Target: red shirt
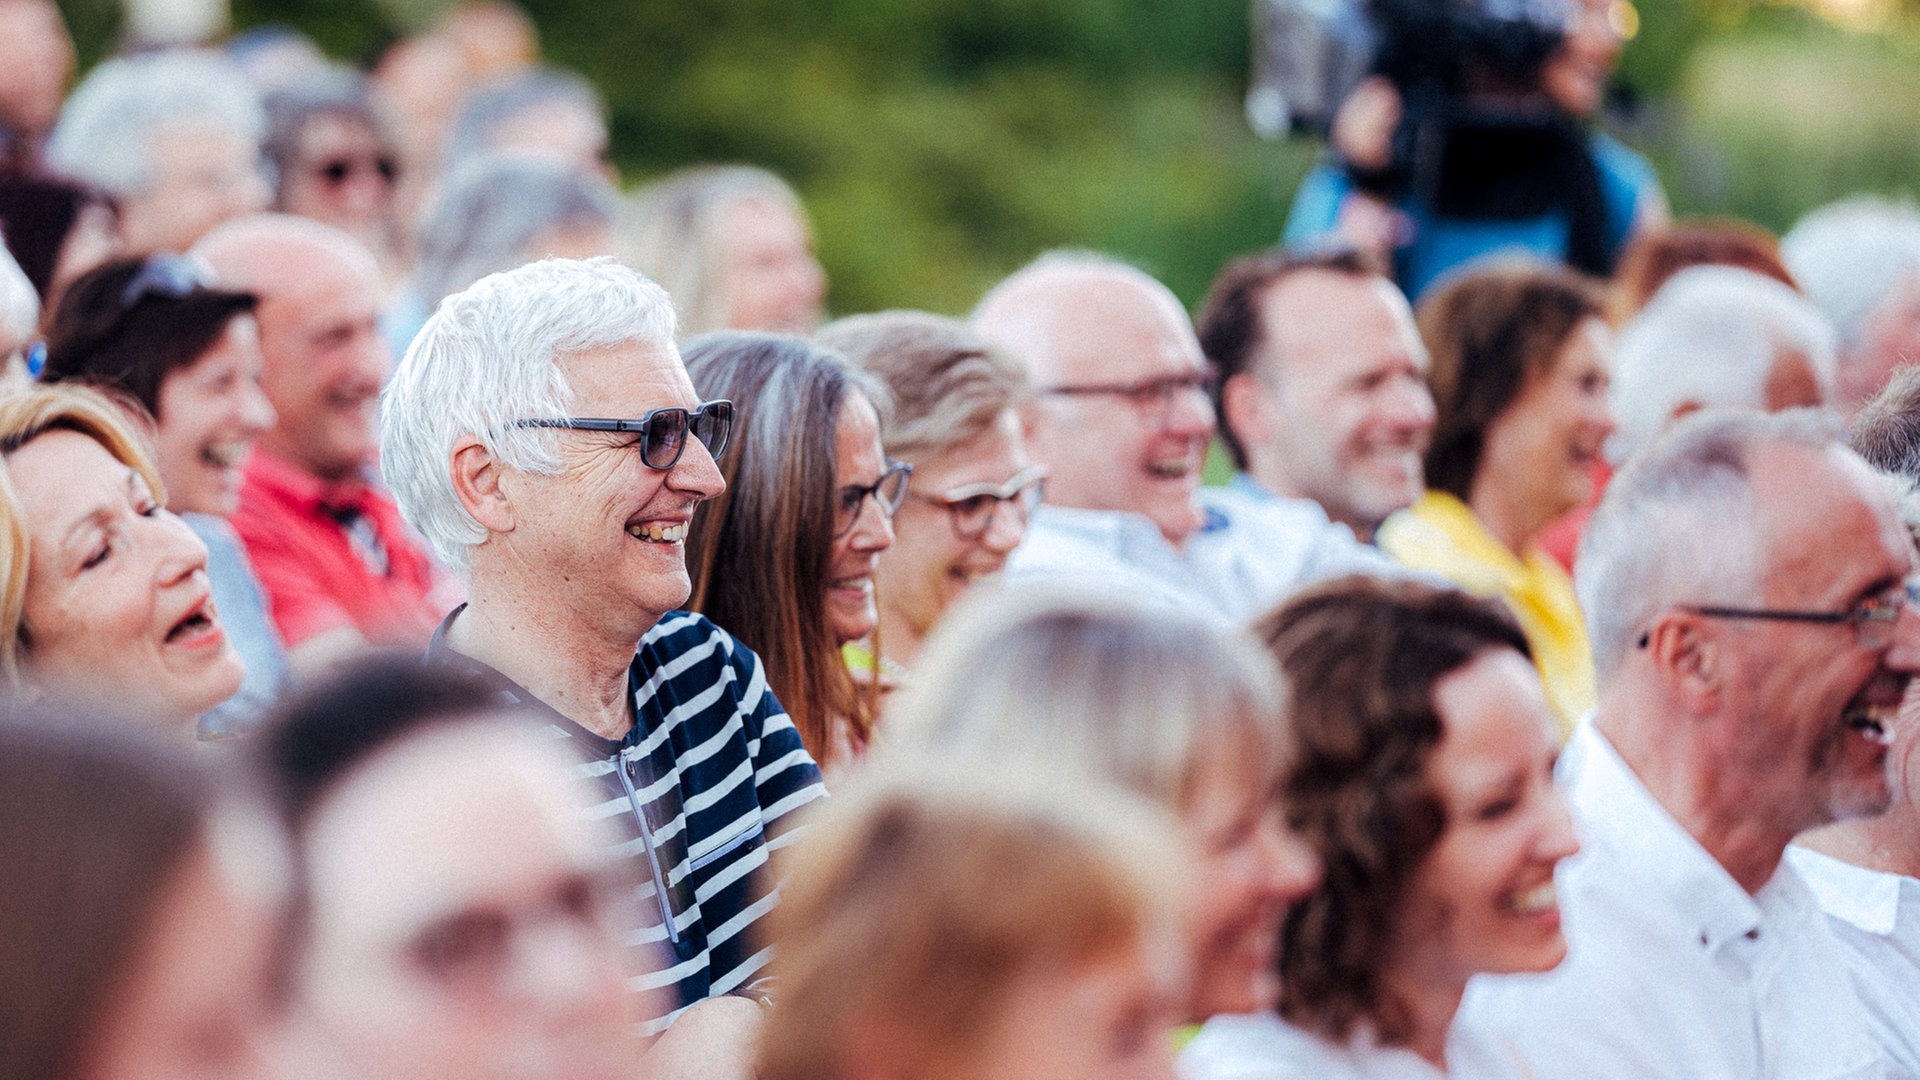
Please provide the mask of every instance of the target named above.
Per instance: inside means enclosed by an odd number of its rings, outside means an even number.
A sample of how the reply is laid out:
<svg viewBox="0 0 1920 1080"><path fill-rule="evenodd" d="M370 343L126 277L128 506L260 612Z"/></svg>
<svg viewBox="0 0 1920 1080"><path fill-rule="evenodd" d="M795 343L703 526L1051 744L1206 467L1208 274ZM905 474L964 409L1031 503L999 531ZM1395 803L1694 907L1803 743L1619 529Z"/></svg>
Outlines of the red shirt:
<svg viewBox="0 0 1920 1080"><path fill-rule="evenodd" d="M407 529L391 496L360 480L330 484L256 448L245 469L238 510L231 518L263 587L273 621L289 649L321 633L351 626L373 644L424 647L443 614L435 566ZM370 545L355 537L350 525L378 542ZM377 566L384 555L385 573Z"/></svg>

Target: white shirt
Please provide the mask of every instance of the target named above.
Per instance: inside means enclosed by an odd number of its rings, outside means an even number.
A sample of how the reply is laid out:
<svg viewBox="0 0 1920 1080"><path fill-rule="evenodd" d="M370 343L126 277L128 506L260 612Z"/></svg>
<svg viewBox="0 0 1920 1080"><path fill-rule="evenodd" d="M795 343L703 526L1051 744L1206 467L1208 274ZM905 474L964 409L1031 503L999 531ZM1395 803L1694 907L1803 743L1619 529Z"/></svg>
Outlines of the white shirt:
<svg viewBox="0 0 1920 1080"><path fill-rule="evenodd" d="M1369 1029L1356 1030L1343 1046L1289 1024L1274 1013L1216 1017L1208 1021L1182 1053L1177 1064L1183 1080L1437 1080L1449 1076L1460 1078L1522 1078L1528 1076L1515 1050L1503 1040L1458 1022L1449 1031L1446 1052L1448 1070L1443 1072L1408 1048L1380 1046Z"/></svg>
<svg viewBox="0 0 1920 1080"><path fill-rule="evenodd" d="M1786 856L1813 891L1844 954L1865 1009L1868 1028L1893 1065L1897 1076L1920 1078L1920 879L1860 867L1812 850L1791 846Z"/></svg>
<svg viewBox="0 0 1920 1080"><path fill-rule="evenodd" d="M1611 1077L1682 1080L1831 1080L1892 1075L1869 1034L1845 964L1808 887L1786 861L1757 893L1749 895L1658 803L1589 720L1575 729L1560 766L1585 847L1560 872L1560 895L1569 958L1549 974L1475 978L1461 1013L1512 1039L1541 1080Z"/></svg>
<svg viewBox="0 0 1920 1080"><path fill-rule="evenodd" d="M1257 498L1224 488L1202 488L1199 498L1207 520L1182 548L1175 548L1147 516L1126 512L1085 510L1043 504L1035 509L1025 539L1006 564L1009 582L1044 579L1084 582L1104 590L1120 589L1145 602L1216 617L1234 625L1248 620L1308 584L1352 572L1404 577L1407 572L1370 546L1361 544L1346 527L1331 522L1317 503L1302 499Z"/></svg>

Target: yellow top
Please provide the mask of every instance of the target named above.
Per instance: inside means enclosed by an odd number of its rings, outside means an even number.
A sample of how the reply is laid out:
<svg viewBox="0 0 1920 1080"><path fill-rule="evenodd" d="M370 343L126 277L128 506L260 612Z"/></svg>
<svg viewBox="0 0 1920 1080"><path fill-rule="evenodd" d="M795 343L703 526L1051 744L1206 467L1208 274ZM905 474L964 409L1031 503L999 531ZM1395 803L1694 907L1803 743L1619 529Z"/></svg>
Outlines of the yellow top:
<svg viewBox="0 0 1920 1080"><path fill-rule="evenodd" d="M1391 517L1379 530L1378 546L1406 567L1438 575L1470 593L1503 600L1515 616L1529 642L1550 703L1558 715L1562 742L1577 720L1596 704L1595 679L1590 647L1569 574L1550 556L1536 545L1519 559L1488 531L1465 503L1450 494L1429 490L1412 507Z"/></svg>

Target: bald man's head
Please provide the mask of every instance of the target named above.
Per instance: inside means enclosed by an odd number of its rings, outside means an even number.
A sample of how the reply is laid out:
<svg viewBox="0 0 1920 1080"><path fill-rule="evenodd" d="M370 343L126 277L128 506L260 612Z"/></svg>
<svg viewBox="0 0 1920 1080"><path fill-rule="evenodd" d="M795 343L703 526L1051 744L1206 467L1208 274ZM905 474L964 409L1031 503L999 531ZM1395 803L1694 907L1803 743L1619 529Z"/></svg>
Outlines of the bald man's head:
<svg viewBox="0 0 1920 1080"><path fill-rule="evenodd" d="M378 395L392 359L377 326L383 291L374 255L350 235L318 222L287 215L261 214L238 219L211 230L193 250L212 266L222 286L255 292L260 298L257 312L265 367L261 386L279 414L278 423L261 440L262 449L325 480L347 479L374 462L377 453L376 414Z"/></svg>
<svg viewBox="0 0 1920 1080"><path fill-rule="evenodd" d="M1038 393L1026 417L1034 454L1052 467L1046 499L1062 506L1139 513L1152 520L1170 542L1179 546L1204 520L1195 497L1214 420L1205 385L1207 367L1185 311L1167 287L1133 267L1095 255L1047 255L994 288L977 307L972 324L983 336L1027 365Z"/></svg>

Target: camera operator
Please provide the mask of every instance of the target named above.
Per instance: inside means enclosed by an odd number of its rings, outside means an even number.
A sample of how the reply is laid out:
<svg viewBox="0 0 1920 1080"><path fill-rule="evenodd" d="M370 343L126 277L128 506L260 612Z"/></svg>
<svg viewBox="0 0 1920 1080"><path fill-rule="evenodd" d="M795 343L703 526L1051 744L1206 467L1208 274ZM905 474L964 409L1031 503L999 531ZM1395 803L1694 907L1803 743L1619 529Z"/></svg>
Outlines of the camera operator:
<svg viewBox="0 0 1920 1080"><path fill-rule="evenodd" d="M1329 120L1330 154L1304 180L1294 199L1283 241L1290 248L1348 244L1375 255L1413 298L1448 269L1492 251L1519 250L1561 261L1586 273L1607 276L1633 230L1667 219L1665 198L1647 160L1587 124L1598 111L1622 41L1612 0L1365 0L1374 42L1368 77L1360 81Z"/></svg>

